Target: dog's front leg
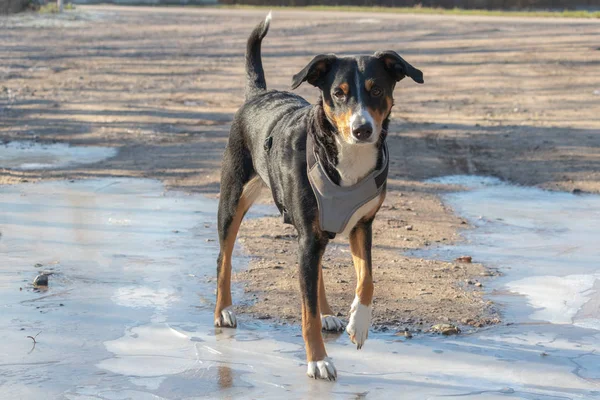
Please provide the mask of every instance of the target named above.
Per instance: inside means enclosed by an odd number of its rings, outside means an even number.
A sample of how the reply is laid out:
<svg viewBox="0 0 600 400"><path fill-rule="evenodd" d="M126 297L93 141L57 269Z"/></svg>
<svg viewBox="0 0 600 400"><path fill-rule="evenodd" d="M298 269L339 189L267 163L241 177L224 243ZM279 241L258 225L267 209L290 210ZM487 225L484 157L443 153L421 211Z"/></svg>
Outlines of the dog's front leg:
<svg viewBox="0 0 600 400"><path fill-rule="evenodd" d="M363 221L359 222L349 235L350 247L357 278L356 295L351 307L349 323L346 330L350 337L351 341L357 345L357 349L361 349L368 336L368 332L371 322L373 290L371 250L372 242L372 220L368 221Z"/></svg>
<svg viewBox="0 0 600 400"><path fill-rule="evenodd" d="M300 234L299 246L300 285L302 294L302 329L306 350L308 366L307 372L308 376L317 379L336 380L337 372L333 363L327 356L321 332L322 326L321 321L318 295L320 262L328 240L315 233Z"/></svg>

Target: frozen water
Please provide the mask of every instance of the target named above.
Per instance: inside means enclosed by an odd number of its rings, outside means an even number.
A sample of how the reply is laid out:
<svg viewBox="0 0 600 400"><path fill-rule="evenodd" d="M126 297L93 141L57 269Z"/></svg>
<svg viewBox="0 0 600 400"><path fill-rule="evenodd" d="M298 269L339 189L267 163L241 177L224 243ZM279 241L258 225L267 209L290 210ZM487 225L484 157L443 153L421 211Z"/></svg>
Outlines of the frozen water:
<svg viewBox="0 0 600 400"><path fill-rule="evenodd" d="M70 146L66 144L43 144L34 142L18 141L14 141L3 145L0 143L0 168L23 170L56 169L77 165L90 164L95 163L113 157L117 154L117 149L107 147L79 146L81 147Z"/></svg>
<svg viewBox="0 0 600 400"><path fill-rule="evenodd" d="M475 334L448 338L416 335L414 339L372 333L362 350L357 351L345 334L327 336L328 353L334 358L340 379L335 383L308 380L300 328L263 323L239 314L239 329L215 329L212 325L217 247L215 227L216 202L200 196L166 192L160 183L148 180L110 179L69 183L57 181L0 187L0 399L141 399L228 398L376 398L430 399L453 398L486 399L600 399L600 331L592 329L598 318L597 253L585 237L600 226L593 221L599 210L597 197L579 197L498 185L447 195L447 201L478 226L466 234L469 241L460 248L437 249L443 258L469 251L477 261L489 262L505 270L506 276L498 281L496 289L511 290L520 296L495 296L506 303L507 318L515 324L492 328ZM30 283L41 269L51 273L48 291L35 291ZM551 219L556 213L578 219L566 227ZM239 287L233 301L244 300ZM27 336L38 334L36 346ZM486 190L504 190L484 196Z"/></svg>

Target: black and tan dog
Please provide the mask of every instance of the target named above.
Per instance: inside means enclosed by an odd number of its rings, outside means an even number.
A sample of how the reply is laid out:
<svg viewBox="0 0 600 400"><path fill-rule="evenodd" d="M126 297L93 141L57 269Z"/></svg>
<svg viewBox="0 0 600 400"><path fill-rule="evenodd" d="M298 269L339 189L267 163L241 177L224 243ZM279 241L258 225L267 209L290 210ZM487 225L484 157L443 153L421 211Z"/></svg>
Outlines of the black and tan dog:
<svg viewBox="0 0 600 400"><path fill-rule="evenodd" d="M408 76L418 83L423 83L423 75L393 51L376 52L373 56L338 57L333 54L318 55L292 79L292 90L305 81L321 90L321 98L315 105L292 93L267 89L261 58L261 42L267 33L271 15L254 29L248 40L246 58L246 102L235 115L223 160L218 218L218 229L220 245L215 325L221 327L236 327L236 319L233 312L230 287L232 250L242 219L263 188L268 187L277 206L287 222L292 223L298 232L300 281L302 296L302 331L305 342L309 377L334 380L337 372L325 349L321 330L342 330L344 324L334 316L327 302L321 268L321 258L332 235L320 228L318 204L307 175L307 138L330 180L341 187L350 187L381 166L384 158L383 149L393 102L393 91L397 82ZM360 350L367 337L371 319L373 284L371 267L372 222L385 197L385 185L378 195L353 212L341 234L349 236L350 248L357 276L356 297L351 307L347 333Z"/></svg>

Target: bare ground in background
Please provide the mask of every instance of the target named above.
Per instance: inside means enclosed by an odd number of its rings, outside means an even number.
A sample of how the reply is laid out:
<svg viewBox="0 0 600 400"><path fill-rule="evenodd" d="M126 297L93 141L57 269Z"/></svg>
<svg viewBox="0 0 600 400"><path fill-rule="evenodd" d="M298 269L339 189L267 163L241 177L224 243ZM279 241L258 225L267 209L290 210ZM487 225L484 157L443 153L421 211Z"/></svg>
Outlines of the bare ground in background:
<svg viewBox="0 0 600 400"><path fill-rule="evenodd" d="M425 73L425 86L405 81L398 86L389 142L392 157L388 197L375 225L374 276L376 283L375 322L399 329L408 326L428 328L433 323L446 322L479 326L499 321L496 307L483 299L481 289L465 283L467 279L485 284L489 274L481 265L428 261L402 255L407 250L459 240L462 222L441 204L438 194L449 189L421 183L423 179L452 174L492 175L516 183L558 190L600 192L600 21L375 14L278 11L262 48L268 86L286 90L293 75L317 53L335 52L341 54L371 53L379 49L394 49ZM61 170L18 172L0 168L0 185L45 179L80 179L111 176L149 177L162 180L170 188L217 196L220 161L232 116L243 100L245 40L252 27L264 17L265 11L91 6L60 16L23 15L0 18L0 141L25 140L119 147L119 155L101 163ZM236 299L240 311L267 318L295 321L300 317L294 233L275 216L246 221L239 239L252 258L249 269L235 276L248 293L244 299ZM335 310L346 316L352 299L355 279L346 241L337 238L325 256L327 294ZM311 101L316 98L316 90L306 85L298 90Z"/></svg>

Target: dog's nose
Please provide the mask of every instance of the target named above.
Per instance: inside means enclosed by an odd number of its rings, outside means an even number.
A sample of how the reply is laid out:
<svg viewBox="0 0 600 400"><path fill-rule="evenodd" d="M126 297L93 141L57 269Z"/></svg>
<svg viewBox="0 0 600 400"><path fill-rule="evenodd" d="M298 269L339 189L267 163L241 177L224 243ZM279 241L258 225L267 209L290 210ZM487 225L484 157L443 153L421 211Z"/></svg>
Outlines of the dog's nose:
<svg viewBox="0 0 600 400"><path fill-rule="evenodd" d="M371 136L373 132L373 128L371 124L369 123L365 123L353 129L353 134L357 140L361 141L365 141L366 140Z"/></svg>

